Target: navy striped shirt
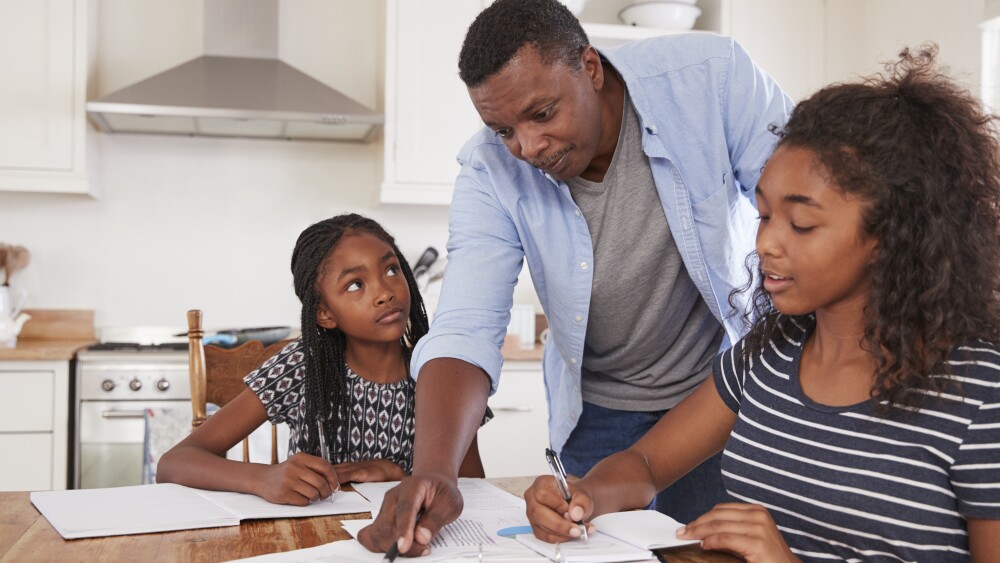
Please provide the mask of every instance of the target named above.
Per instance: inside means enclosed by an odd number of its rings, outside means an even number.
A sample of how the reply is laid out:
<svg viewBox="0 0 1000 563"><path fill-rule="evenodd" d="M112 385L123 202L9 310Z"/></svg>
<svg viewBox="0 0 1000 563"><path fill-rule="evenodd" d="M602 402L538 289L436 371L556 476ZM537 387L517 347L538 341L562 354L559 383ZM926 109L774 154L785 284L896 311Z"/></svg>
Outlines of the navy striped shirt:
<svg viewBox="0 0 1000 563"><path fill-rule="evenodd" d="M797 378L802 347L814 324L806 326L794 326L740 369L739 355L744 341L716 357L713 374L721 398L739 416L725 449L722 470L727 489L736 499L767 507L792 551L803 560L891 561L966 561L969 557L966 518L1000 519L1000 347L980 341L961 347L948 358L949 375L939 374L957 384L940 394L929 394L919 408L894 407L889 417L876 417L872 401L839 408L815 403L804 394Z"/></svg>

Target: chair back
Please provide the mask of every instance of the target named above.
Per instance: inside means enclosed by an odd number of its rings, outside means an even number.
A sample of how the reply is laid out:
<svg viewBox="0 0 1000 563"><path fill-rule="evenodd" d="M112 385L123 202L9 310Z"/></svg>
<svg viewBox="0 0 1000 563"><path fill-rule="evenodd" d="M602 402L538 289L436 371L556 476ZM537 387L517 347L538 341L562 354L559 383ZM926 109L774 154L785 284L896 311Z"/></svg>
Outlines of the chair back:
<svg viewBox="0 0 1000 563"><path fill-rule="evenodd" d="M189 369L192 409L192 430L201 425L207 418L207 403L213 403L221 408L247 388L242 378L258 367L269 358L281 350L290 340L279 341L266 346L258 340L252 340L234 348L228 349L213 345L205 345L201 310L191 310L187 312L189 348ZM271 424L271 463L276 465L278 456L277 439L277 427ZM243 462L249 462L249 439L243 439Z"/></svg>

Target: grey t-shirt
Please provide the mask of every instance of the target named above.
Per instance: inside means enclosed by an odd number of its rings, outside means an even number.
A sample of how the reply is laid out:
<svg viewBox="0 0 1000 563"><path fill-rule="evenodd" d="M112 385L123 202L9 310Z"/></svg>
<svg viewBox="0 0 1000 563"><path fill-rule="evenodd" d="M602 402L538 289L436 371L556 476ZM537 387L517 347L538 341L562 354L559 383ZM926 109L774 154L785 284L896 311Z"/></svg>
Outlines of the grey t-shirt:
<svg viewBox="0 0 1000 563"><path fill-rule="evenodd" d="M615 154L602 182L590 182L578 177L567 181L572 197L586 219L594 247L593 285L582 367L582 400L607 408L631 411L665 410L677 404L708 376L714 355L718 352L723 332L689 276L670 231L653 178L647 155L642 151L639 119L626 93L621 131Z"/></svg>

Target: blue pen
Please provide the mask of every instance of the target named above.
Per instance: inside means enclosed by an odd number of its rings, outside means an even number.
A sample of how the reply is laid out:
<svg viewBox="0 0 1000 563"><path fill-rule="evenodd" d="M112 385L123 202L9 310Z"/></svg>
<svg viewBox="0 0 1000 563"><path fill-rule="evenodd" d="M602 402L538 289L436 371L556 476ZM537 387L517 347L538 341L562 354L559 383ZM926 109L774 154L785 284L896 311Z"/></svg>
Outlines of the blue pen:
<svg viewBox="0 0 1000 563"><path fill-rule="evenodd" d="M555 452L551 448L546 448L546 458L551 471L564 498L567 503L571 502L571 495L566 478L566 474L564 468ZM580 526L581 536L584 542L589 542L586 526L581 520L574 522Z"/></svg>

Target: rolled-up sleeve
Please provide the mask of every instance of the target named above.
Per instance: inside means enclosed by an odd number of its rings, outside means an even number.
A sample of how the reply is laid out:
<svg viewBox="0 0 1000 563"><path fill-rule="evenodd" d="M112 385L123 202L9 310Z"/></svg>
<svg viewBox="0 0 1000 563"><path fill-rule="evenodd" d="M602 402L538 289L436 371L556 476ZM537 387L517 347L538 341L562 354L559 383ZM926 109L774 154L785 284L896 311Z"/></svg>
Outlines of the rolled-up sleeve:
<svg viewBox="0 0 1000 563"><path fill-rule="evenodd" d="M523 264L524 253L515 224L496 196L490 176L485 167L474 161L464 162L456 183L449 218L448 260L438 307L429 333L417 343L412 359L411 372L416 379L423 365L432 359L446 357L459 359L481 367L493 381L491 393L495 392L502 363L501 349L509 320L514 288Z"/></svg>

